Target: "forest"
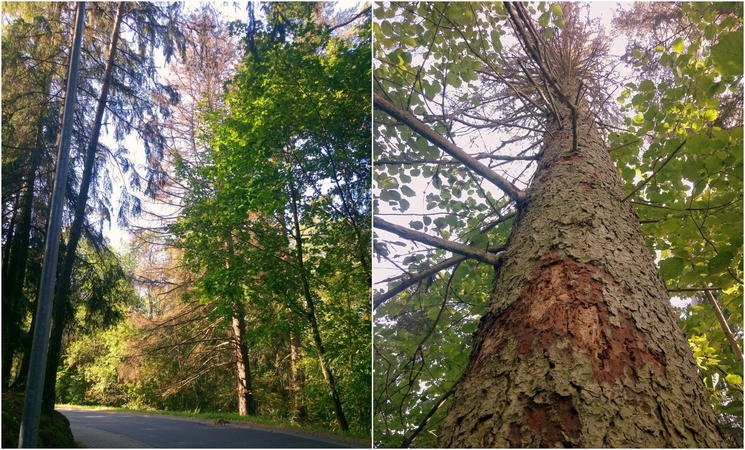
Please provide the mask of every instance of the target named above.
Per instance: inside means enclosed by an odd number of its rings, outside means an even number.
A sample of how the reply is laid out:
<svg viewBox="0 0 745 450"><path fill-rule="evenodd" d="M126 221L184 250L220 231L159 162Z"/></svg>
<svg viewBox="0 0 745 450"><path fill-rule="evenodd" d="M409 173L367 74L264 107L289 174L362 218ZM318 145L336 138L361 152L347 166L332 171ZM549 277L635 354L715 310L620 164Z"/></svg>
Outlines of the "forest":
<svg viewBox="0 0 745 450"><path fill-rule="evenodd" d="M249 2L232 6L178 2L87 2L76 91L66 92L77 4L71 2L2 3L2 396L25 392L49 215L66 95L76 96L60 242L55 289L42 409L48 415L56 403L111 406L150 410L235 413L366 436L371 434L371 119L371 4Z"/></svg>
<svg viewBox="0 0 745 450"><path fill-rule="evenodd" d="M512 447L742 447L743 402L743 28L742 3L680 2L589 3L391 2L374 7L373 83L374 125L373 180L374 446L503 448Z"/></svg>

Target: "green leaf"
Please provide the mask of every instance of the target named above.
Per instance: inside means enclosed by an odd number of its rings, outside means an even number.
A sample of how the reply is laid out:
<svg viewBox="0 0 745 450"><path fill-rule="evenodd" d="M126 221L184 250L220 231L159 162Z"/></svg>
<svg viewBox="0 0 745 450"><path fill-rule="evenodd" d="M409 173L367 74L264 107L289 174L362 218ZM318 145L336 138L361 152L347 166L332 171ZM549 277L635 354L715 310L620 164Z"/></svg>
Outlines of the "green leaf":
<svg viewBox="0 0 745 450"><path fill-rule="evenodd" d="M410 227L415 230L421 230L424 226L424 224L420 221L411 221L409 224Z"/></svg>
<svg viewBox="0 0 745 450"><path fill-rule="evenodd" d="M458 266L452 277L452 283L457 283L461 281L469 272L469 268L466 265L462 264Z"/></svg>
<svg viewBox="0 0 745 450"><path fill-rule="evenodd" d="M545 27L549 24L551 17L551 16L549 12L545 12L539 17L538 22L541 27Z"/></svg>
<svg viewBox="0 0 745 450"><path fill-rule="evenodd" d="M734 32L727 33L721 36L718 43L711 47L711 52L712 60L714 65L723 76L741 76L743 73L743 29L741 28Z"/></svg>
<svg viewBox="0 0 745 450"><path fill-rule="evenodd" d="M645 80L640 83L639 88L640 90L644 92L653 91L655 90L655 84L653 81L649 80Z"/></svg>
<svg viewBox="0 0 745 450"><path fill-rule="evenodd" d="M713 121L717 119L718 117L718 112L713 109L709 109L704 111L703 115L703 119L707 121Z"/></svg>
<svg viewBox="0 0 745 450"><path fill-rule="evenodd" d="M392 26L390 22L386 20L387 21L383 21L380 25L380 29L382 33L386 36L390 36L394 33L393 32Z"/></svg>
<svg viewBox="0 0 745 450"><path fill-rule="evenodd" d="M412 197L416 196L416 192L406 185L402 185L404 186L401 186L401 191L404 195L408 197Z"/></svg>
<svg viewBox="0 0 745 450"><path fill-rule="evenodd" d="M726 382L731 385L737 386L741 386L743 383L743 379L739 375L733 374L728 374L725 378Z"/></svg>
<svg viewBox="0 0 745 450"><path fill-rule="evenodd" d="M666 280L671 280L676 278L681 275L684 269L684 262L681 258L677 257L673 257L660 261L659 266L659 270L662 277Z"/></svg>
<svg viewBox="0 0 745 450"><path fill-rule="evenodd" d="M553 17L558 17L563 15L563 12L561 7L558 3L554 3L550 5L550 12L555 16Z"/></svg>
<svg viewBox="0 0 745 450"><path fill-rule="evenodd" d="M674 40L671 46L672 50L677 53L680 54L683 52L684 48L684 40L680 37L678 37L678 38Z"/></svg>
<svg viewBox="0 0 745 450"><path fill-rule="evenodd" d="M469 322L464 324L461 330L464 333L472 333L476 331L478 327L478 324L474 322Z"/></svg>
<svg viewBox="0 0 745 450"><path fill-rule="evenodd" d="M714 257L708 262L707 266L708 270L712 273L716 273L721 272L727 269L734 258L734 254L729 251L725 251L720 253Z"/></svg>

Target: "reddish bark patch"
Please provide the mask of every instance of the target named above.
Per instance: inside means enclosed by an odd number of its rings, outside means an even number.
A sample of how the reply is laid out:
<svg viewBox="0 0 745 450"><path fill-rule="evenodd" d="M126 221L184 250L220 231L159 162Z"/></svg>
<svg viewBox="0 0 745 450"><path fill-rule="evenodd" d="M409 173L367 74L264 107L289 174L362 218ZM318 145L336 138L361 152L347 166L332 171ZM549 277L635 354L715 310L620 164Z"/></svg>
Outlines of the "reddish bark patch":
<svg viewBox="0 0 745 450"><path fill-rule="evenodd" d="M510 429L506 440L510 443L510 448L518 448L522 447L520 439L520 425L513 421L510 425Z"/></svg>
<svg viewBox="0 0 745 450"><path fill-rule="evenodd" d="M523 447L523 433L529 433L529 440L538 447L554 447L558 443L565 447L569 447L579 445L581 426L578 413L573 404L571 396L564 396L557 394L553 394L547 403L537 403L532 399L522 400L527 403L524 410L524 423L511 422L507 437L510 447Z"/></svg>
<svg viewBox="0 0 745 450"><path fill-rule="evenodd" d="M577 441L580 435L581 427L578 412L574 407L570 396L563 396L553 393L548 404L539 404L530 400L525 409L525 424L540 440L539 447L551 447L558 443L566 445Z"/></svg>
<svg viewBox="0 0 745 450"><path fill-rule="evenodd" d="M581 351L588 355L593 365L593 380L610 384L628 378L634 383L638 381L635 369L646 364L660 376L666 377L666 362L663 354L649 350L646 335L636 328L632 317L620 310L613 318L603 297L607 291L615 291L617 295L626 295L610 275L589 264L581 265L569 259L557 259L552 251L534 264L531 279L524 287L518 300L498 317L485 317L476 344L469 371L478 371L485 361L502 350L510 342L515 342L518 355L526 359L532 356L546 357L550 354L565 360L572 360L574 351Z"/></svg>
<svg viewBox="0 0 745 450"><path fill-rule="evenodd" d="M594 190L593 186L589 183L585 182L580 182L578 185L579 188L585 192L590 192Z"/></svg>

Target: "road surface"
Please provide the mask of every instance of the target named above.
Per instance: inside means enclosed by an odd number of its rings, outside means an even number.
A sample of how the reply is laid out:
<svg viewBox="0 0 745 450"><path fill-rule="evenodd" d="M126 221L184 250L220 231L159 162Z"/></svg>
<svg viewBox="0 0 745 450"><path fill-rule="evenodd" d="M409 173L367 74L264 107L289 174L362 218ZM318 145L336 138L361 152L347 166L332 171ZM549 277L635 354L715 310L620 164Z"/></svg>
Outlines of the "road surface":
<svg viewBox="0 0 745 450"><path fill-rule="evenodd" d="M249 425L231 423L223 425L213 425L213 421L115 411L58 408L70 421L73 434L76 440L87 447L116 448L150 447L161 448L334 448L353 447L348 444L327 439L285 430L253 427Z"/></svg>

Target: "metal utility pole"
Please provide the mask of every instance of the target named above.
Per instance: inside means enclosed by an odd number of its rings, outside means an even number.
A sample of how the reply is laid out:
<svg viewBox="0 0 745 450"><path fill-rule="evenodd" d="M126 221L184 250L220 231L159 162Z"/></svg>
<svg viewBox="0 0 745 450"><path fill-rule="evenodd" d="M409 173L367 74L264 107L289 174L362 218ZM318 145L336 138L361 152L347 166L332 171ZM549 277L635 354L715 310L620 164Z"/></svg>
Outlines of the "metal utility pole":
<svg viewBox="0 0 745 450"><path fill-rule="evenodd" d="M30 363L24 401L24 406L19 435L19 448L36 448L37 441L48 349L53 297L55 286L64 196L68 173L69 151L71 141L81 45L85 15L85 2L79 2L77 11L73 45L71 52L68 80L63 115L62 131L55 174L49 220L47 228L44 256L36 315L37 324L34 330Z"/></svg>

